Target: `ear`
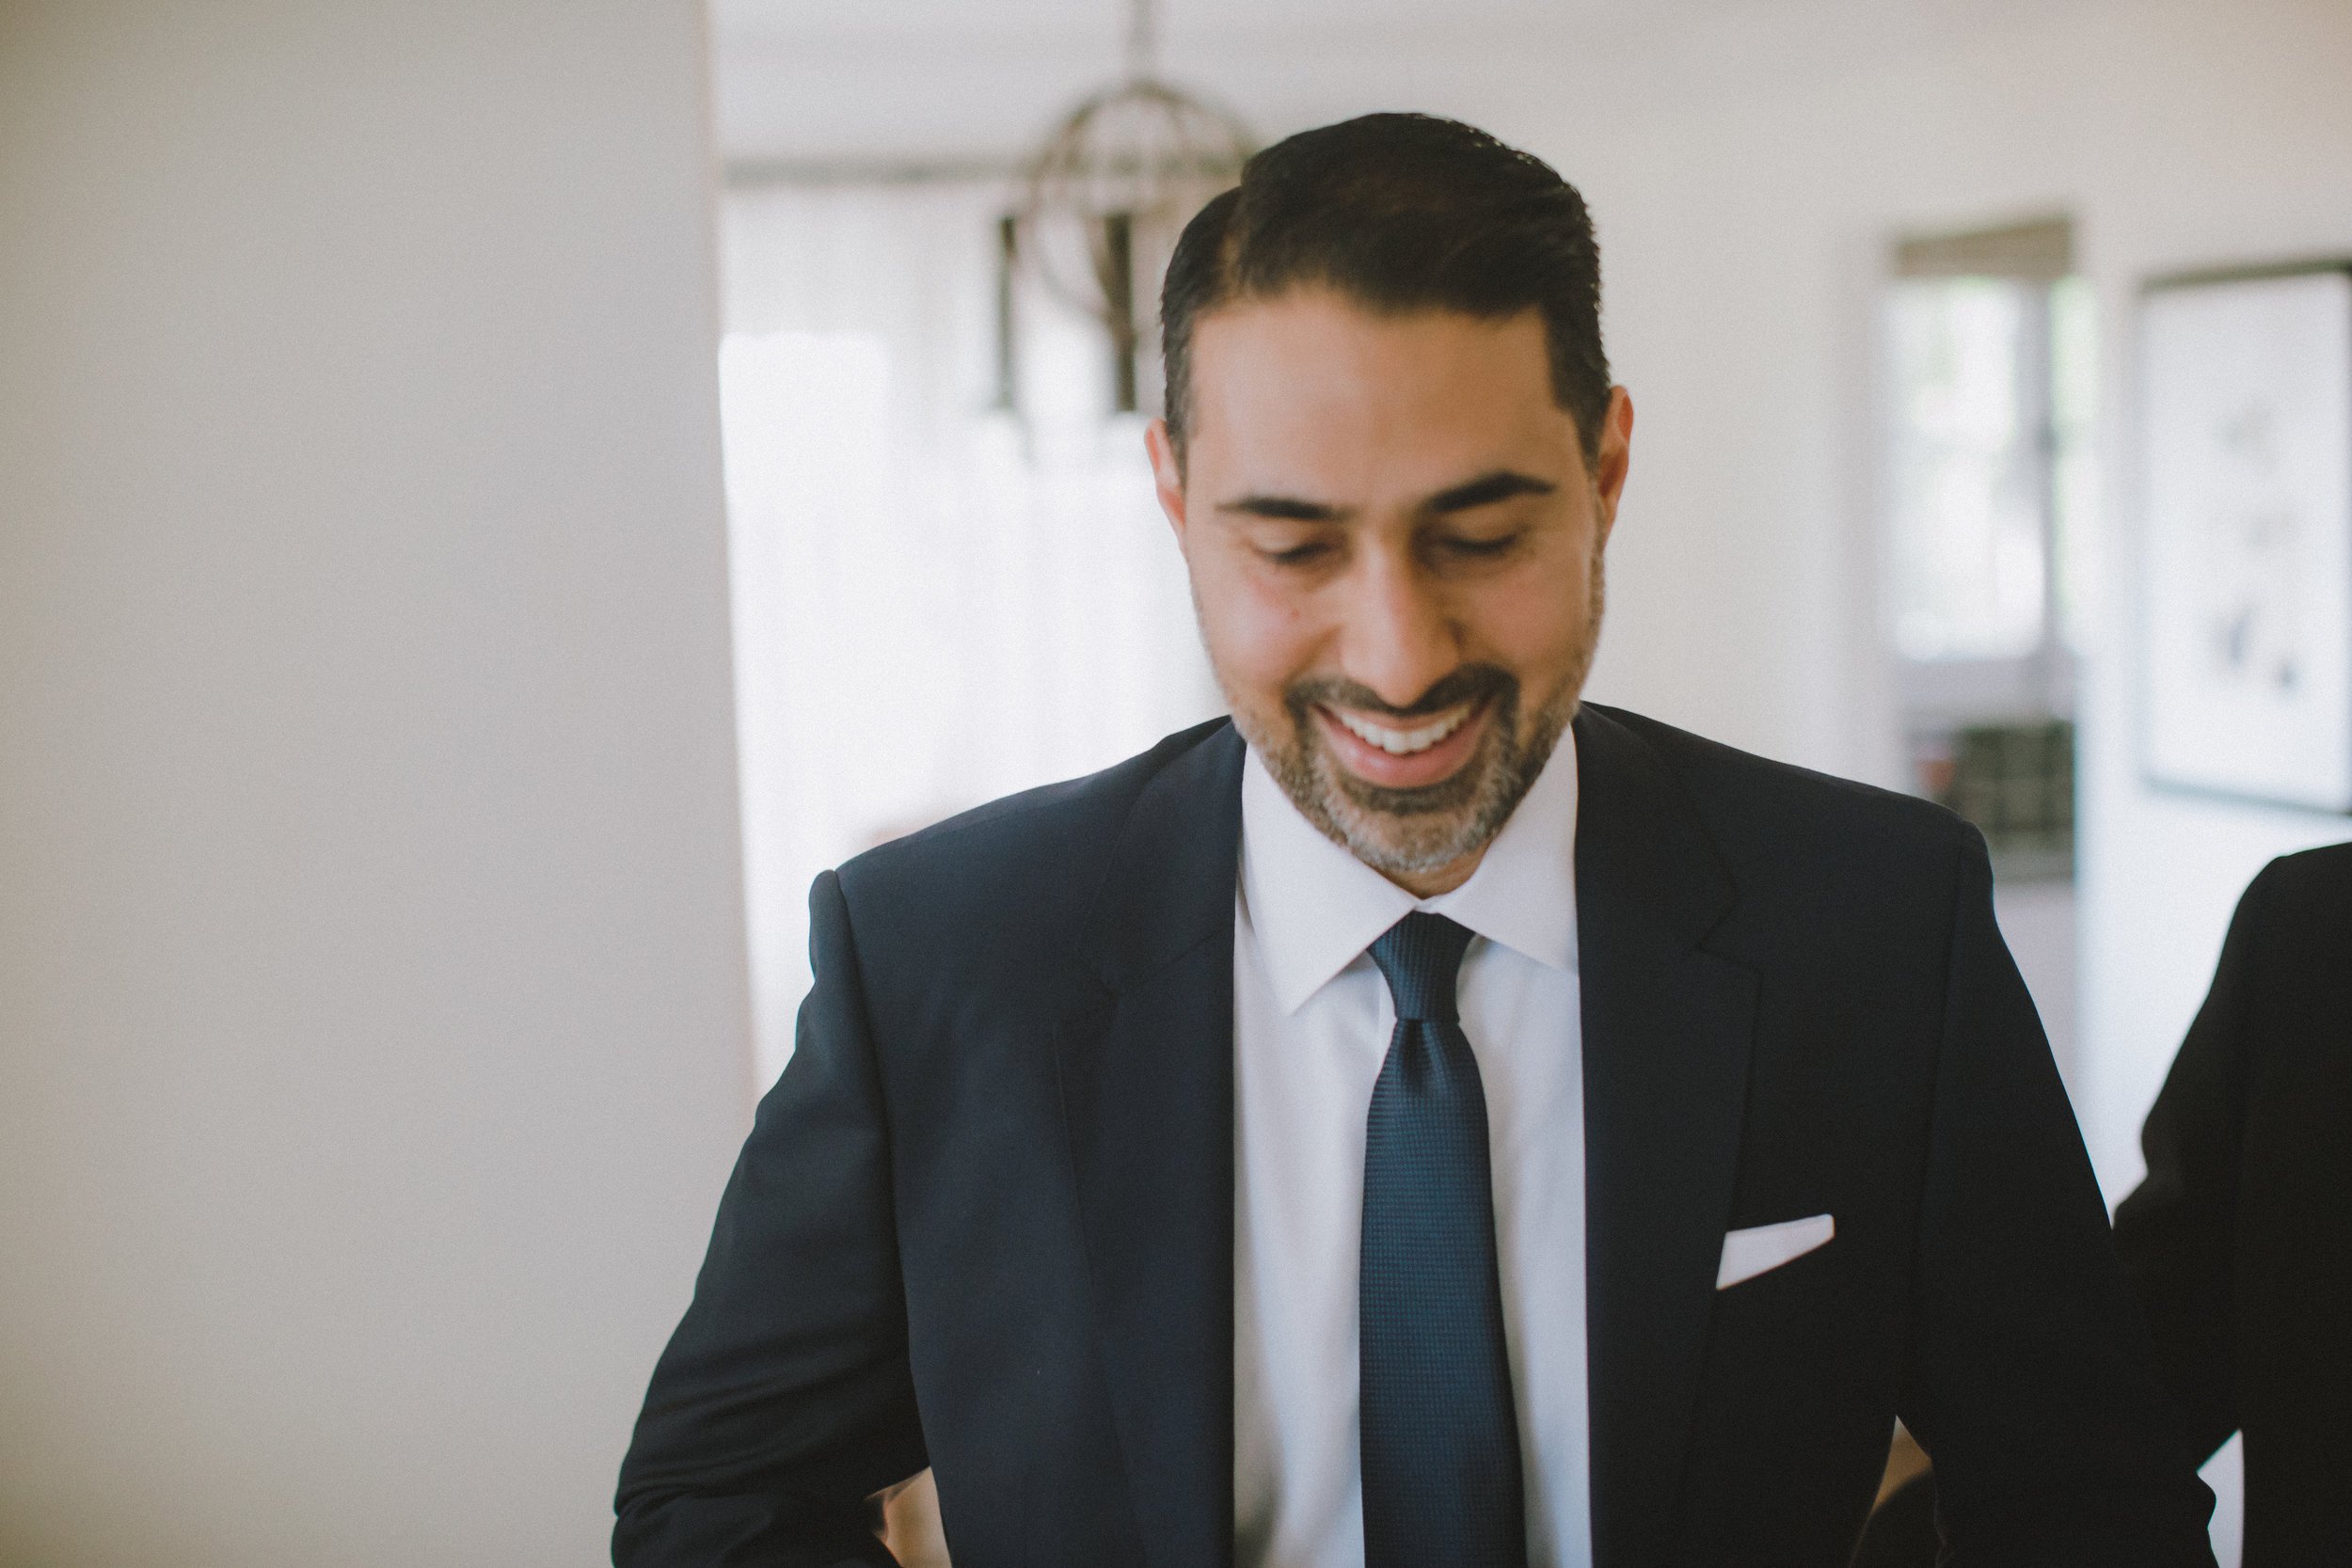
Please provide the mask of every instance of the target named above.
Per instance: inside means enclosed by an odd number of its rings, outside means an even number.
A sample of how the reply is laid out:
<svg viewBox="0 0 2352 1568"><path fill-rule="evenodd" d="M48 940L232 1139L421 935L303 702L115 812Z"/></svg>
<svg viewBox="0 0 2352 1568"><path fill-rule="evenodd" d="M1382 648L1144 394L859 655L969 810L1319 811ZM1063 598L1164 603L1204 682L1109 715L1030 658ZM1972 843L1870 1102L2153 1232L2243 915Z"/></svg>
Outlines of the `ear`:
<svg viewBox="0 0 2352 1568"><path fill-rule="evenodd" d="M1154 476L1157 498L1182 549L1186 539L1186 523L1183 476L1165 419L1154 419L1146 428L1144 437Z"/></svg>
<svg viewBox="0 0 2352 1568"><path fill-rule="evenodd" d="M1633 424L1633 406L1626 388L1613 387L1603 420L1598 449L1594 459L1594 482L1599 504L1598 527L1601 544L1605 544L1613 525L1629 469L1629 446Z"/></svg>

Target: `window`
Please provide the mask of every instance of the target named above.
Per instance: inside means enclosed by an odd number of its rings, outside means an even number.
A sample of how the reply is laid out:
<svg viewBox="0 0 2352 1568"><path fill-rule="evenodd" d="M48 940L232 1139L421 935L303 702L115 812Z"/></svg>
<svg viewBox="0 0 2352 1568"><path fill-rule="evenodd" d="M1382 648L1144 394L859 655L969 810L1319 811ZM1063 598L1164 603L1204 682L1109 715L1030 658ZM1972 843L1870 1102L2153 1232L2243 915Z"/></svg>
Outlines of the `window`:
<svg viewBox="0 0 2352 1568"><path fill-rule="evenodd" d="M1137 415L1110 412L1117 374L1098 324L1025 294L1014 308L998 181L768 182L733 188L723 208L728 330L721 355L721 398L731 537L747 880L761 1081L782 1069L807 984L805 898L812 876L869 846L988 799L1109 765L1220 706L1194 627L1181 558L1156 505Z"/></svg>
<svg viewBox="0 0 2352 1568"><path fill-rule="evenodd" d="M1970 816L1987 834L2002 876L2016 879L2072 876L2073 710L2075 657L2086 635L2096 474L2090 443L2095 407L2095 320L2089 288L2074 275L2071 228L2062 219L1906 242L1897 246L1883 309L1888 421L1886 444L1887 623L1899 668L1902 712L1918 788Z"/></svg>
<svg viewBox="0 0 2352 1568"><path fill-rule="evenodd" d="M2033 339L2047 322L2035 319L2044 292L2012 280L1964 277L1900 281L1889 300L1889 326L1899 402L1894 456L1896 643L1912 661L2026 658L2037 653L2043 637L2049 572Z"/></svg>

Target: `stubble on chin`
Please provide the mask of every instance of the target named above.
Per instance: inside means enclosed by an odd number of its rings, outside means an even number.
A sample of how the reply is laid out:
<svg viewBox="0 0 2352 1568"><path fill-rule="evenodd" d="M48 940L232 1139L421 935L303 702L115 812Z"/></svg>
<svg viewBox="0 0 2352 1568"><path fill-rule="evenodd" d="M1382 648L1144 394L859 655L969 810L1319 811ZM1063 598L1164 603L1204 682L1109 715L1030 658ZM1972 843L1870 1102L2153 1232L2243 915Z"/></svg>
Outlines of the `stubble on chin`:
<svg viewBox="0 0 2352 1568"><path fill-rule="evenodd" d="M1279 723L1265 726L1235 718L1283 792L1320 831L1375 869L1390 875L1422 875L1454 863L1490 843L1532 786L1575 710L1579 682L1567 681L1533 714L1520 713L1518 684L1506 676L1486 700L1486 730L1475 752L1451 778L1419 789L1395 789L1371 784L1347 771L1332 753L1311 711L1313 703L1288 702Z"/></svg>
<svg viewBox="0 0 2352 1568"><path fill-rule="evenodd" d="M1596 548L1590 566L1589 614L1574 660L1551 692L1531 710L1522 710L1520 682L1495 665L1464 666L1431 689L1415 707L1433 712L1482 694L1488 709L1477 749L1455 774L1432 785L1407 790L1378 786L1347 771L1332 753L1313 710L1327 701L1376 712L1387 708L1373 693L1349 682L1313 677L1292 683L1271 713L1242 703L1218 672L1235 723L1287 797L1322 832L1375 869L1395 877L1425 874L1455 863L1490 844L1535 782L1575 714L1597 642L1605 599L1600 552Z"/></svg>

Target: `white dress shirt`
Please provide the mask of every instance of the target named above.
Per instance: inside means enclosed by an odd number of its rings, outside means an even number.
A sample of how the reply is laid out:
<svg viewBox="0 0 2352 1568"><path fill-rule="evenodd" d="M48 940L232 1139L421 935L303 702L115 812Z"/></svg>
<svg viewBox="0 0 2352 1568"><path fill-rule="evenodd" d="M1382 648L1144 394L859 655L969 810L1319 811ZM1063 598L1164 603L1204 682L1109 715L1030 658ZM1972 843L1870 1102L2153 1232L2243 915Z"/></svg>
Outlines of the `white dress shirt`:
<svg viewBox="0 0 2352 1568"><path fill-rule="evenodd" d="M1394 1023L1393 1001L1365 949L1415 909L1443 914L1474 931L1458 981L1460 1022L1478 1061L1487 1110L1500 1276L1523 1463L1530 1568L1586 1568L1591 1561L1584 1270L1584 1187L1580 1000L1574 889L1577 767L1570 731L1467 883L1438 898L1417 899L1323 835L1288 800L1252 750L1244 765L1242 848L1234 948L1236 1073L1235 1465L1237 1557L1242 1568L1361 1568L1358 1292L1367 1112Z"/></svg>

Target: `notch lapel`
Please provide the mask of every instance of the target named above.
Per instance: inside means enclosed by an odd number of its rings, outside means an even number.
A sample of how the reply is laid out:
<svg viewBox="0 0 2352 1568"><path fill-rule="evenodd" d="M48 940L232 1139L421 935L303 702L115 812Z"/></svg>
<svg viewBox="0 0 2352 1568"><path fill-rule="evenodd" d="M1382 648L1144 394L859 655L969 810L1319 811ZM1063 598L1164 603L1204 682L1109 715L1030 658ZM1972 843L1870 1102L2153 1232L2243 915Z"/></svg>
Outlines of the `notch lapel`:
<svg viewBox="0 0 2352 1568"><path fill-rule="evenodd" d="M1131 813L1091 915L1090 966L1102 993L1066 1023L1056 1052L1094 1311L1134 1514L1150 1560L1161 1568L1232 1563L1233 1485L1233 1132L1232 947L1244 743L1228 724L1182 751L1143 790Z"/></svg>
<svg viewBox="0 0 2352 1568"><path fill-rule="evenodd" d="M1576 866L1586 1115L1588 1365L1595 1560L1606 1563L1672 1561L1675 1512L1712 1308L1722 1239L1731 1212L1757 993L1754 972L1702 946L1735 900L1736 891L1682 787L1645 741L1606 711L1586 706L1575 720L1580 794Z"/></svg>

